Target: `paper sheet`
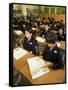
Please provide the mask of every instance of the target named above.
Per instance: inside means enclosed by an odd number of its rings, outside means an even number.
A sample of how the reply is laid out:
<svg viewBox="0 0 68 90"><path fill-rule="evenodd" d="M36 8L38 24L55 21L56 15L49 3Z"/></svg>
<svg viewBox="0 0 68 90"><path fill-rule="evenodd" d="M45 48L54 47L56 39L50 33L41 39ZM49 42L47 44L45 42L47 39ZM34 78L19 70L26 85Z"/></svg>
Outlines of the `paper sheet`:
<svg viewBox="0 0 68 90"><path fill-rule="evenodd" d="M20 35L24 33L20 30L14 30L14 32L18 35Z"/></svg>
<svg viewBox="0 0 68 90"><path fill-rule="evenodd" d="M57 42L57 46L60 47L61 43L60 45L60 42Z"/></svg>
<svg viewBox="0 0 68 90"><path fill-rule="evenodd" d="M35 58L31 58L27 59L27 60L30 70L32 78L33 79L35 79L49 72L49 70L46 66L45 68L45 63L43 59L39 57L33 57Z"/></svg>
<svg viewBox="0 0 68 90"><path fill-rule="evenodd" d="M46 40L40 37L36 37L36 40L39 42L44 43L45 41Z"/></svg>
<svg viewBox="0 0 68 90"><path fill-rule="evenodd" d="M17 49L16 47L13 51L13 57L17 60L18 60L26 54L29 53L27 51L19 47Z"/></svg>

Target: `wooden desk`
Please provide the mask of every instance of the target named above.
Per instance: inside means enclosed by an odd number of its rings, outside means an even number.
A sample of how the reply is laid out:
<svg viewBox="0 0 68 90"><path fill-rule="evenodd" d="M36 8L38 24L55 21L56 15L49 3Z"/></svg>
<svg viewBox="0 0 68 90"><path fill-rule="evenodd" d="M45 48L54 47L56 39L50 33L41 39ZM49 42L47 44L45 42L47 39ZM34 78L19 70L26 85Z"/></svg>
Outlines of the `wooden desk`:
<svg viewBox="0 0 68 90"><path fill-rule="evenodd" d="M65 70L64 69L54 70L50 69L50 72L45 75L42 76L34 80L32 80L29 68L27 61L28 58L33 57L34 57L34 55L30 53L29 53L24 56L19 60L14 60L13 63L14 61L13 65L16 69L22 73L32 84L42 84L55 83L64 83L65 81Z"/></svg>

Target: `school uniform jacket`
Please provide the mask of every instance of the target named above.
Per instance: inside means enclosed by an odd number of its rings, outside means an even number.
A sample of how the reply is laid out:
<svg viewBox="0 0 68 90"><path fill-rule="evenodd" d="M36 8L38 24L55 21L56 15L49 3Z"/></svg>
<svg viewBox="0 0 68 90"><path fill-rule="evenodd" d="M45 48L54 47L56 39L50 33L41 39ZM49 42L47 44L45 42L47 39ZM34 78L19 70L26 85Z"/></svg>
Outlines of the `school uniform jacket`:
<svg viewBox="0 0 68 90"><path fill-rule="evenodd" d="M58 36L58 40L61 41L65 41L65 34L61 35L57 34Z"/></svg>
<svg viewBox="0 0 68 90"><path fill-rule="evenodd" d="M57 69L57 68L61 68L63 66L63 62L61 53L59 48L56 46L53 48L52 48L51 52L50 49L46 44L46 46L43 53L43 58L44 60L52 62L53 64L52 68Z"/></svg>
<svg viewBox="0 0 68 90"><path fill-rule="evenodd" d="M32 39L29 40L29 42L27 38L24 39L23 48L29 51L32 51L33 54L36 54L36 48L37 44L36 40Z"/></svg>

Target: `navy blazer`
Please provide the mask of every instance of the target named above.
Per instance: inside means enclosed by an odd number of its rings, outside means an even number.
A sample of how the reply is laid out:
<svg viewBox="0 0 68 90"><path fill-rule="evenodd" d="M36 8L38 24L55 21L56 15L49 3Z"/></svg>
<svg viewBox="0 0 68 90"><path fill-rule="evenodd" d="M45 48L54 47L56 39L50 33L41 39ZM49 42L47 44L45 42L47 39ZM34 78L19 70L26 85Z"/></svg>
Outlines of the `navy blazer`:
<svg viewBox="0 0 68 90"><path fill-rule="evenodd" d="M27 38L24 39L23 48L29 51L32 51L33 54L36 54L36 50L37 42L35 39L30 39L29 42Z"/></svg>
<svg viewBox="0 0 68 90"><path fill-rule="evenodd" d="M42 55L43 55L43 59L49 61L53 63L52 69L53 68L55 69L63 67L63 63L62 56L60 50L61 49L56 46L50 51L50 49L46 44L46 46Z"/></svg>

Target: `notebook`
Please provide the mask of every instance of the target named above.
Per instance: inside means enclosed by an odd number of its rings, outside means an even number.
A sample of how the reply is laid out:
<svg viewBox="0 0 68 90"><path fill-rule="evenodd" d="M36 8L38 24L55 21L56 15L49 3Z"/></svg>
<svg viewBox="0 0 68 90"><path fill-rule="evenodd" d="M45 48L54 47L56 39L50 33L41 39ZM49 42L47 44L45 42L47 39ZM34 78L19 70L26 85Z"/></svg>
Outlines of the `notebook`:
<svg viewBox="0 0 68 90"><path fill-rule="evenodd" d="M13 51L13 56L15 60L18 60L26 54L29 52L24 49L19 47L17 49L16 47Z"/></svg>
<svg viewBox="0 0 68 90"><path fill-rule="evenodd" d="M27 60L29 67L32 78L33 79L39 78L40 77L46 74L50 71L48 67L45 67L45 63L43 59L39 57L35 57L31 58L27 59Z"/></svg>

